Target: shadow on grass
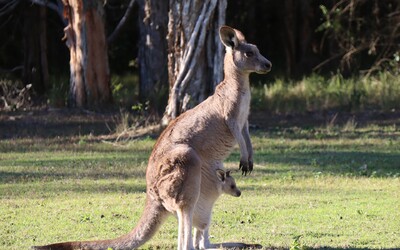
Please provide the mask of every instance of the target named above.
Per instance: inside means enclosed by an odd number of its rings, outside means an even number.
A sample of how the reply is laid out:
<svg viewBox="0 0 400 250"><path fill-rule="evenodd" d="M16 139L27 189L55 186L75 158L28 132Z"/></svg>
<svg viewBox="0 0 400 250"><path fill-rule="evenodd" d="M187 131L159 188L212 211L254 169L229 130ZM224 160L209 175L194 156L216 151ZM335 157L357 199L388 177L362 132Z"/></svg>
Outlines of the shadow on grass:
<svg viewBox="0 0 400 250"><path fill-rule="evenodd" d="M350 152L342 151L329 151L319 150L308 152L280 152L276 152L256 153L254 157L254 161L256 165L265 165L268 167L259 169L255 167L254 171L260 171L266 174L281 174L283 175L288 173L297 174L315 175L316 173L320 173L336 175L343 175L377 177L400 177L400 154L396 153L372 152L366 152L354 151ZM230 162L234 159L240 159L239 153L235 152L230 157ZM271 169L267 165L284 165L283 169L275 168Z"/></svg>
<svg viewBox="0 0 400 250"><path fill-rule="evenodd" d="M87 159L83 158L74 159L69 156L64 159L24 159L20 160L8 159L0 162L0 184L7 183L25 183L39 181L71 180L88 179L92 180L111 179L127 180L130 179L145 179L145 165L141 164L147 161L147 154L138 154L130 157L125 155L120 158L113 156L96 158L94 155Z"/></svg>
<svg viewBox="0 0 400 250"><path fill-rule="evenodd" d="M7 183L24 183L37 181L41 181L46 182L60 180L77 180L88 179L93 180L112 179L127 180L132 178L139 179L145 179L144 171L132 172L127 173L115 172L95 172L97 171L71 173L65 172L57 173L53 173L45 171L30 171L14 172L10 172L0 171L0 184Z"/></svg>
<svg viewBox="0 0 400 250"><path fill-rule="evenodd" d="M144 173L142 170L135 175L128 173L109 173L105 174L99 173L62 173L32 172L27 171L18 173L12 172L6 172L0 171L0 184L12 184L12 186L8 185L4 185L0 190L1 196L7 197L9 194L13 197L19 196L24 197L28 194L31 194L35 197L39 197L54 196L55 193L59 195L65 193L142 193L146 192L146 187Z"/></svg>
<svg viewBox="0 0 400 250"><path fill-rule="evenodd" d="M311 247L306 247L306 249L325 250L376 250L374 249L379 250L397 250L400 248L362 248L348 247L343 248L337 247L331 247L327 246L325 247L315 247L317 248Z"/></svg>
<svg viewBox="0 0 400 250"><path fill-rule="evenodd" d="M55 170L60 169L78 170L78 169L93 169L98 168L107 170L112 170L124 167L129 169L129 168L137 166L145 162L147 163L149 152L147 151L135 150L134 152L121 154L112 154L106 155L103 153L110 153L110 152L99 150L101 151L87 151L91 153L85 155L77 154L75 152L66 153L62 152L53 159L47 159L53 156L52 153L44 155L36 154L31 158L16 159L12 158L3 159L0 163L0 167L12 167L17 169L21 169L25 167L34 167L35 169L42 168L47 170L51 169ZM22 154L23 152L17 152Z"/></svg>
<svg viewBox="0 0 400 250"><path fill-rule="evenodd" d="M327 140L332 139L359 139L361 138L376 139L395 140L399 137L400 131L392 129L392 131L387 131L383 128L373 128L360 130L346 131L336 128L329 130L325 128L303 127L290 127L286 128L278 127L273 128L269 128L265 130L256 130L253 134L257 136L258 135L273 139L295 139L299 140L304 139L323 139Z"/></svg>
<svg viewBox="0 0 400 250"><path fill-rule="evenodd" d="M256 165L254 171L267 175L290 176L313 176L320 174L340 175L373 177L386 178L400 177L400 155L396 153L368 152L362 152L356 151L352 152L330 151L315 151L313 152L275 152L259 153L255 155L255 161ZM7 183L25 183L39 181L75 180L84 179L96 180L109 179L127 180L130 179L145 179L145 169L147 164L148 152L132 157L126 157L120 158L112 156L104 158L76 159L51 159L47 160L43 159L23 160L3 160L0 164L0 184ZM239 154L236 152L229 157L229 162L235 162L235 159L239 159ZM264 165L267 167L257 168L257 165ZM275 165L283 165L280 168ZM146 163L140 167L141 163ZM274 165L274 167L269 167L269 165Z"/></svg>
<svg viewBox="0 0 400 250"><path fill-rule="evenodd" d="M103 144L101 139L81 138L70 138L58 137L56 138L45 139L41 138L12 139L8 140L0 140L0 153L10 153L14 152L18 153L31 152L38 152L42 151L46 152L61 151L87 152L108 153L137 153L141 155L150 155L151 147L147 147L139 149L124 146L124 143L114 143L106 141ZM127 142L135 143L135 139ZM155 142L150 141L151 145ZM148 138L144 138L146 141Z"/></svg>
<svg viewBox="0 0 400 250"><path fill-rule="evenodd" d="M299 247L301 246L291 248L277 247L264 247L260 246L258 247L245 247L241 248L241 247L224 248L222 249L231 250L245 249L249 250L254 249L273 250L288 250L292 249L301 250L376 250L397 250L400 248L362 248L346 247L342 248L338 247L331 247L327 246L317 247L311 247L305 246ZM220 245L224 243L219 243Z"/></svg>
<svg viewBox="0 0 400 250"><path fill-rule="evenodd" d="M264 165L275 164L298 167L303 171L312 173L321 171L332 174L359 173L376 171L375 175L381 173L383 178L387 174L400 173L400 155L396 152L391 153L377 152L342 151L334 150L336 151L320 151L316 150L311 152L275 152L259 153L254 156L256 164ZM239 159L239 154L235 153L229 159ZM266 169L262 169L259 171L272 172L267 167Z"/></svg>

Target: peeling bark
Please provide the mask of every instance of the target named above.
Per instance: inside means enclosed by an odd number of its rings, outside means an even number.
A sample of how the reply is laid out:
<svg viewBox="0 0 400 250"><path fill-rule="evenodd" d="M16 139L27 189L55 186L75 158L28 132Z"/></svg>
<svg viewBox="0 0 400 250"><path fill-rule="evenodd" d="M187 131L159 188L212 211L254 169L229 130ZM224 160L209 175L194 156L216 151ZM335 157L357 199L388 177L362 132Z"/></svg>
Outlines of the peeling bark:
<svg viewBox="0 0 400 250"><path fill-rule="evenodd" d="M64 28L66 44L70 51L70 69L71 73L70 86L69 105L79 107L94 107L105 106L112 102L110 86L110 79L107 50L107 46L104 27L103 14L103 9L101 1L93 0L63 0L64 8L64 16L68 21L68 25Z"/></svg>
<svg viewBox="0 0 400 250"><path fill-rule="evenodd" d="M218 33L219 27L224 24L227 0L208 0L204 1L196 0L185 1L177 0L170 0L170 6L167 41L168 41L168 67L170 94L169 95L168 105L164 114L163 123L166 124L183 112L193 107L208 97L214 91L215 87L222 79L223 48L220 43Z"/></svg>

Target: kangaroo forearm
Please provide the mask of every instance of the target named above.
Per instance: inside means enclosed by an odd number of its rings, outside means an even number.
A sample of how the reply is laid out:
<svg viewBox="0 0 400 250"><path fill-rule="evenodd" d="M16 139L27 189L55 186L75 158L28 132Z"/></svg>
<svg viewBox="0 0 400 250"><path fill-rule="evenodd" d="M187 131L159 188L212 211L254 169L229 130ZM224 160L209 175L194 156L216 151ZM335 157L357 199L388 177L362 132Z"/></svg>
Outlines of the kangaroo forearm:
<svg viewBox="0 0 400 250"><path fill-rule="evenodd" d="M247 151L249 159L250 160L252 160L253 154L253 149L250 137L248 126L248 122L247 121L244 127L243 126L242 134L245 141Z"/></svg>
<svg viewBox="0 0 400 250"><path fill-rule="evenodd" d="M239 146L241 155L241 160L248 160L248 154L246 141L242 133L242 130L241 130L236 122L237 121L231 121L227 120L228 126L231 132Z"/></svg>

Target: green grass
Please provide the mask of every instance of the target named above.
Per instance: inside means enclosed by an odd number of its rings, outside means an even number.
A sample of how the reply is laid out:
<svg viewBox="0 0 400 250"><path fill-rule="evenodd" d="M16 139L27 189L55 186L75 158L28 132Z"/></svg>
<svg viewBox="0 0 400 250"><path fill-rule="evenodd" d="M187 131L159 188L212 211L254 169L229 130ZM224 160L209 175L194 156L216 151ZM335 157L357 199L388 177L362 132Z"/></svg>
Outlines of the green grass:
<svg viewBox="0 0 400 250"><path fill-rule="evenodd" d="M329 77L324 77L320 75L313 75L306 77L299 81L288 81L281 79L277 79L272 84L257 86L252 89L253 103L253 107L262 110L266 110L275 113L304 113L308 111L317 111L335 109L349 111L359 111L371 109L387 110L400 109L400 77L387 72L380 72L379 74L367 77L355 77L345 78L339 73Z"/></svg>
<svg viewBox="0 0 400 250"><path fill-rule="evenodd" d="M255 170L250 176L242 177L238 171L235 175L238 186L242 191L242 196L238 198L222 196L215 207L211 230L211 242L239 241L261 244L267 248L290 248L297 244L311 248L371 248L400 248L400 131L396 126L369 127L346 129L342 127L278 129L252 132L255 151ZM142 212L145 195L145 168L154 140L148 138L117 146L106 143L63 138L47 139L33 139L0 140L0 249L26 249L30 246L62 241L112 238L128 232L136 223ZM177 236L177 222L172 216L156 235L142 249L175 249ZM237 169L239 154L236 149L226 162L226 168ZM299 242L293 239L301 235Z"/></svg>

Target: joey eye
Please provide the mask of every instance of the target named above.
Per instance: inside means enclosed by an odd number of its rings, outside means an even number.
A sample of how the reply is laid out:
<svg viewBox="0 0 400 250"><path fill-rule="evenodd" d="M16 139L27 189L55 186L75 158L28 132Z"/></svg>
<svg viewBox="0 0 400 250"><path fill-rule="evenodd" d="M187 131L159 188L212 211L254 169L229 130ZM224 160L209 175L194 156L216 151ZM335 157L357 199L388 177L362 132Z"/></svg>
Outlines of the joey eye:
<svg viewBox="0 0 400 250"><path fill-rule="evenodd" d="M248 52L245 52L245 56L247 57L251 57L254 56L254 52L250 51L246 51Z"/></svg>

